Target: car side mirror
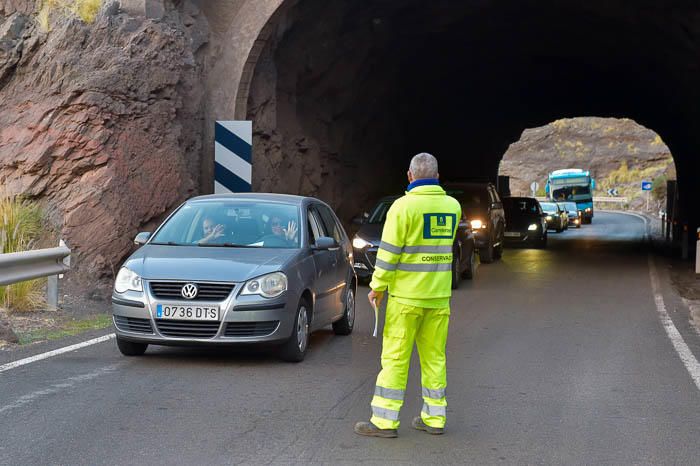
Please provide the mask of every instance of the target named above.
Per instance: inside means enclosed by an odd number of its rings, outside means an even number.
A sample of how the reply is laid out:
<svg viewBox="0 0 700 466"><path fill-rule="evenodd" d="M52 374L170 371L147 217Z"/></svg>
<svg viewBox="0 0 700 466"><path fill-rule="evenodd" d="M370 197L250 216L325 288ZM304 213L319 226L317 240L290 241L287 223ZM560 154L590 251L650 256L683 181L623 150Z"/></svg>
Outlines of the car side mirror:
<svg viewBox="0 0 700 466"><path fill-rule="evenodd" d="M339 247L339 245L335 239L331 237L319 237L316 241L315 245L313 247L314 250L327 250L334 249Z"/></svg>
<svg viewBox="0 0 700 466"><path fill-rule="evenodd" d="M134 240L134 244L141 246L142 245L146 243L150 237L151 233L152 232L142 232L138 233Z"/></svg>
<svg viewBox="0 0 700 466"><path fill-rule="evenodd" d="M356 225L360 225L364 224L364 218L362 217L356 217L352 219L352 223Z"/></svg>

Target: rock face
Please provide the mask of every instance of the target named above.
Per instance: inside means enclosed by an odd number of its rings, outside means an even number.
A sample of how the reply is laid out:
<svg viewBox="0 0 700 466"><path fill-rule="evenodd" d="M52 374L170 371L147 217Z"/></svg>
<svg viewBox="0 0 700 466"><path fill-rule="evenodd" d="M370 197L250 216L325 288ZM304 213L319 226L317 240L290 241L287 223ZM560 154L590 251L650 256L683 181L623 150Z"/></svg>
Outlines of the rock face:
<svg viewBox="0 0 700 466"><path fill-rule="evenodd" d="M500 174L510 176L510 188L513 195L531 195L530 184L534 181L539 183L541 196L549 171L566 168L579 168L591 171L597 184L594 196L608 196L607 189L616 188L619 195L629 198L629 207L638 211L646 208L646 201L640 187L641 180L675 179L675 166L669 149L656 133L628 119L582 117L558 120L548 125L524 131L519 141L509 147L500 165ZM662 205L661 199L656 198L649 205L650 212L656 212Z"/></svg>
<svg viewBox="0 0 700 466"><path fill-rule="evenodd" d="M41 201L47 209L51 225L76 253L76 270L69 276L109 277L132 246L132 239L139 230L151 227L167 212L195 191L198 181L201 140L200 94L195 88L200 72L196 52L207 41L202 39L204 24L197 18L198 10L189 4L186 14L177 10L168 11L168 21L155 22L122 14L115 3L105 5L94 23L89 25L72 18L57 19L48 33L39 30L30 8L16 1L0 8L0 49L0 185L11 193L21 193Z"/></svg>

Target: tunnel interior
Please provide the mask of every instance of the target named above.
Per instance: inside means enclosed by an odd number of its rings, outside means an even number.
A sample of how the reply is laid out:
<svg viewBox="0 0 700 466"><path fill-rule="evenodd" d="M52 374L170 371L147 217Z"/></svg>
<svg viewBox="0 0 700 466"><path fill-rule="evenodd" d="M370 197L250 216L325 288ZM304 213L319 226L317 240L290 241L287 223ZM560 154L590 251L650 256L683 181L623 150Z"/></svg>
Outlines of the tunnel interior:
<svg viewBox="0 0 700 466"><path fill-rule="evenodd" d="M568 3L556 1L404 1L302 0L285 3L271 20L270 33L255 68L247 100L247 115L254 123L253 188L317 196L331 203L345 220L363 210L368 200L404 189L408 162L416 152L429 151L438 157L442 179L496 179L500 158L525 129L542 125L559 118L579 116L628 117L657 132L668 145L675 159L681 202L700 198L700 185L692 177L700 168L694 152L698 146L698 39L700 32L700 6L691 2L600 1Z"/></svg>

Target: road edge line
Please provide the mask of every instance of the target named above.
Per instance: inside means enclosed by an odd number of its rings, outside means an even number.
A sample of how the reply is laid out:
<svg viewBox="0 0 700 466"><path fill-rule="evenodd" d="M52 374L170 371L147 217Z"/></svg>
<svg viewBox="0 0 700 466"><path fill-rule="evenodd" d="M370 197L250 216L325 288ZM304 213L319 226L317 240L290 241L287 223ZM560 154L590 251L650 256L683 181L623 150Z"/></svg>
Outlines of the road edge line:
<svg viewBox="0 0 700 466"><path fill-rule="evenodd" d="M29 357L1 365L0 366L0 373L25 365L52 357L79 349L99 343L110 340L116 337L115 333L106 335L82 342Z"/></svg>
<svg viewBox="0 0 700 466"><path fill-rule="evenodd" d="M667 312L666 308L660 288L660 282L656 267L652 255L648 253L648 261L652 290L658 314L662 325L673 346L680 358L696 386L700 391L700 364L688 346Z"/></svg>

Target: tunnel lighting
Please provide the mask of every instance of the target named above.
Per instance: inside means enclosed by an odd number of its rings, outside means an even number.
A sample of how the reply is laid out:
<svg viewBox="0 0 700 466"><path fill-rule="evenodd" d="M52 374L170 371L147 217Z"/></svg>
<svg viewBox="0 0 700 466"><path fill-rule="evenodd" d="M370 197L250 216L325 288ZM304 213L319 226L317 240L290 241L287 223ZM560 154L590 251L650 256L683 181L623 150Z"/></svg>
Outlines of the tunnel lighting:
<svg viewBox="0 0 700 466"><path fill-rule="evenodd" d="M533 231L537 230L537 225L535 224L530 224L528 228L529 231Z"/></svg>
<svg viewBox="0 0 700 466"><path fill-rule="evenodd" d="M470 221L470 222L472 229L479 229L486 228L486 226L481 220L477 219L473 220Z"/></svg>
<svg viewBox="0 0 700 466"><path fill-rule="evenodd" d="M352 243L354 248L359 249L363 249L366 247L371 246L373 245L362 238L358 236L355 236Z"/></svg>

